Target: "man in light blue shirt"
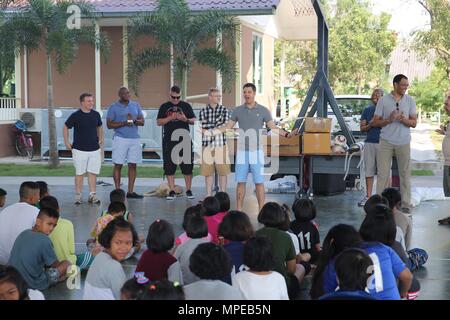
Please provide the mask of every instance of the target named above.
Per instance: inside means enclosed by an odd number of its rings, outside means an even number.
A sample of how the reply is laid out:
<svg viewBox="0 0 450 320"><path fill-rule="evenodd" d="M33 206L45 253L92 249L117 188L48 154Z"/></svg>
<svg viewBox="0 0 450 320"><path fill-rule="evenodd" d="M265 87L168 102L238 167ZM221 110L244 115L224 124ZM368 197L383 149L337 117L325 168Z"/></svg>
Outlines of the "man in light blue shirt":
<svg viewBox="0 0 450 320"><path fill-rule="evenodd" d="M121 170L124 163L128 162L128 187L127 198L142 198L144 197L134 192L134 186L137 174L136 165L142 162L142 149L140 143L140 137L138 133L138 126L144 126L144 118L141 107L138 102L131 101L129 90L125 87L119 88L119 100L111 105L108 110L107 117L107 125L108 129L114 129L114 135L112 145L112 160L114 164L114 171L113 176L116 189L120 189Z"/></svg>

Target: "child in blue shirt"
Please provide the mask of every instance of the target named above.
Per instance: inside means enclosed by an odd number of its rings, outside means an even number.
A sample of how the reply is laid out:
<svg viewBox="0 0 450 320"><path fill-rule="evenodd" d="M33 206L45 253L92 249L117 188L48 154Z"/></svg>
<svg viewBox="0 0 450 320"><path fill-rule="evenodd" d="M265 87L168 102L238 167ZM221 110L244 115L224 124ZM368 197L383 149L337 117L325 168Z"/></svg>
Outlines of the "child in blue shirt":
<svg viewBox="0 0 450 320"><path fill-rule="evenodd" d="M376 300L367 291L367 285L373 274L373 263L370 257L363 250L355 248L351 248L345 250L336 257L334 265L336 271L337 281L340 288L336 291L323 296L318 300Z"/></svg>

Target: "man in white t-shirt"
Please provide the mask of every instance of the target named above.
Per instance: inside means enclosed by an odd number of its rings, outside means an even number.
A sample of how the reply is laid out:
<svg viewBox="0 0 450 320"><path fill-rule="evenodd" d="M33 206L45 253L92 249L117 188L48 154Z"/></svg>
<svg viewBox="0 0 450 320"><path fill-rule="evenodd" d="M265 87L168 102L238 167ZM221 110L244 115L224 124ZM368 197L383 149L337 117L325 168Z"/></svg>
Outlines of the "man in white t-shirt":
<svg viewBox="0 0 450 320"><path fill-rule="evenodd" d="M5 265L8 263L13 245L18 235L22 232L33 227L35 223L39 210L35 205L38 203L40 198L39 185L34 182L28 181L21 184L19 193L20 195L20 201L17 203L7 207L2 211L0 213L0 265Z"/></svg>

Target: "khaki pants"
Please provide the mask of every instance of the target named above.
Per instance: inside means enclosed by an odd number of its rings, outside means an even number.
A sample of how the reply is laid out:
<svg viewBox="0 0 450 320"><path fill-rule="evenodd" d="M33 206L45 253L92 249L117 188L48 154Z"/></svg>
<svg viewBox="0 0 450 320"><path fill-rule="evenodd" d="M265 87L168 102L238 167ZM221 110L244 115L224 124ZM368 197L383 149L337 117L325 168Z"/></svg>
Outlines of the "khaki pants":
<svg viewBox="0 0 450 320"><path fill-rule="evenodd" d="M395 145L391 144L384 139L380 139L380 142L377 162L377 194L381 194L383 190L389 186L391 168L392 164L392 159L395 154L396 157L400 180L400 190L402 201L402 207L411 208L410 199L411 199L410 156L410 144L402 145Z"/></svg>

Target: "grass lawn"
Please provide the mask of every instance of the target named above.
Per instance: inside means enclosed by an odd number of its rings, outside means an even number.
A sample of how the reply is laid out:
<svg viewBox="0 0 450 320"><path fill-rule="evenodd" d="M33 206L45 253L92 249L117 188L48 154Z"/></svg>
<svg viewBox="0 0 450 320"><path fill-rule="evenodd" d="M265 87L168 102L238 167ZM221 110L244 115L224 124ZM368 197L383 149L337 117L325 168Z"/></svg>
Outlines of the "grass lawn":
<svg viewBox="0 0 450 320"><path fill-rule="evenodd" d="M445 136L438 133L433 130L434 131L430 131L430 137L434 147L434 149L436 153L439 160L441 161L445 160L443 159L442 148L442 142Z"/></svg>
<svg viewBox="0 0 450 320"><path fill-rule="evenodd" d="M51 176L74 176L75 172L73 165L62 165L55 169L51 169L46 165L41 165L37 164L31 165L3 164L0 164L0 176ZM138 166L138 178L163 178L163 171L162 166L160 167ZM113 165L103 165L99 177L112 177L113 169ZM122 170L122 176L126 176L128 172L127 166L124 166ZM199 167L195 165L193 175L195 176L199 174ZM177 178L182 176L178 169L176 176Z"/></svg>
<svg viewBox="0 0 450 320"><path fill-rule="evenodd" d="M412 170L411 173L412 176L433 176L435 175L433 171L433 170L426 169L422 169L420 170Z"/></svg>

